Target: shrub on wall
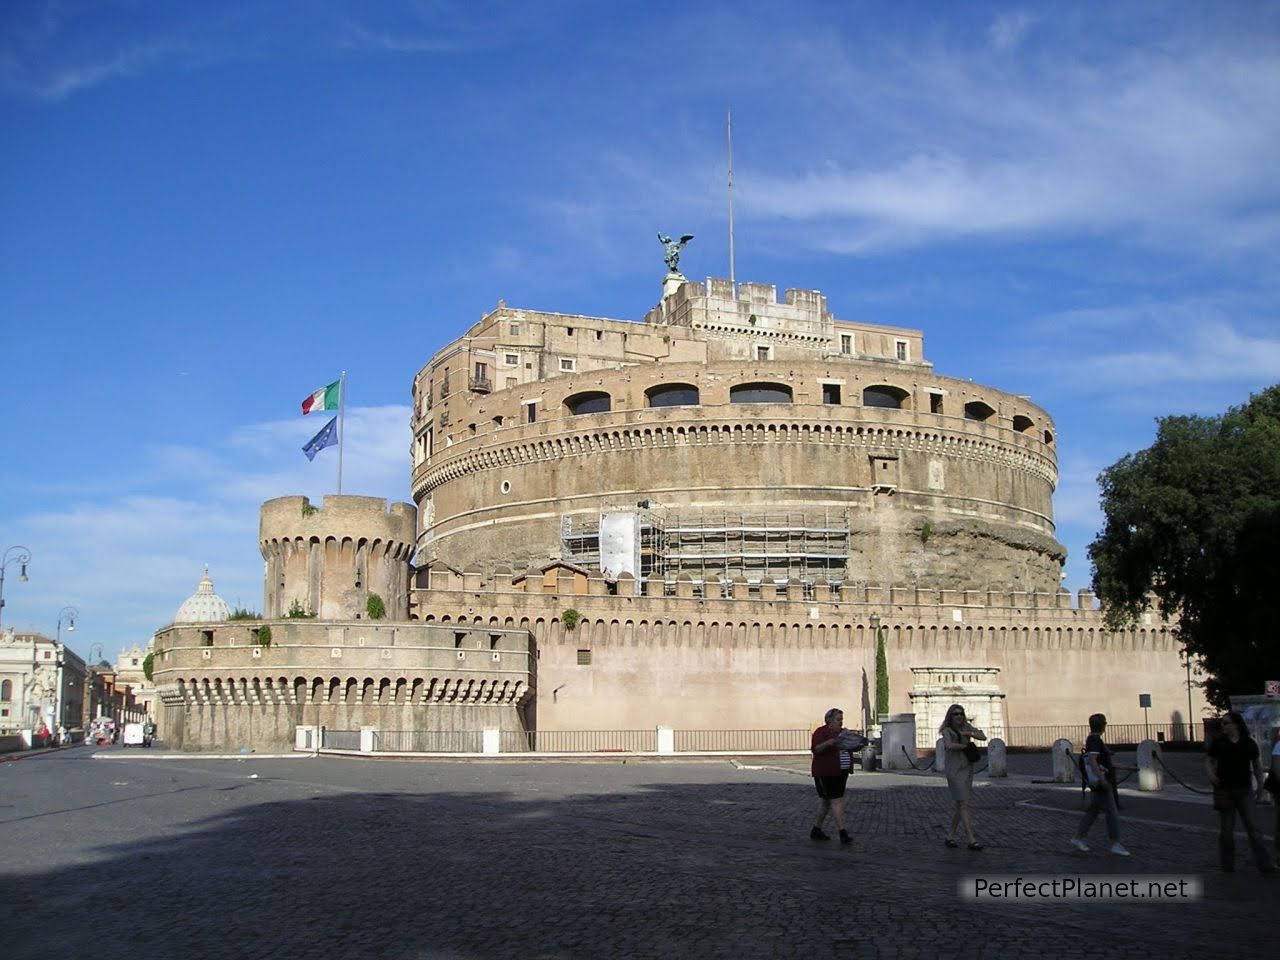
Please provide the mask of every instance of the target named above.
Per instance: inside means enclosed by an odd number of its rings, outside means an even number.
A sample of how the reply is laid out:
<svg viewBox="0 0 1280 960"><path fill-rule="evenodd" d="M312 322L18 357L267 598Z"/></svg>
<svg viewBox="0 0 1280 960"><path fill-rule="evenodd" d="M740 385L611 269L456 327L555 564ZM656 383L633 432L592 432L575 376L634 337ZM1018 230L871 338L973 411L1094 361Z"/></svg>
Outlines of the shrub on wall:
<svg viewBox="0 0 1280 960"><path fill-rule="evenodd" d="M242 607L236 607L227 619L230 621L258 620L262 619L261 614Z"/></svg>
<svg viewBox="0 0 1280 960"><path fill-rule="evenodd" d="M380 620L385 617L386 609L383 599L377 593L372 593L367 597L366 604L366 611L369 619L376 620Z"/></svg>
<svg viewBox="0 0 1280 960"><path fill-rule="evenodd" d="M145 678L149 683L153 678L154 658L155 654L153 652L148 654L143 658L142 669Z"/></svg>
<svg viewBox="0 0 1280 960"><path fill-rule="evenodd" d="M564 610L561 616L562 623L567 631L573 631L580 620L582 616L580 612L573 608L569 608Z"/></svg>
<svg viewBox="0 0 1280 960"><path fill-rule="evenodd" d="M272 635L271 628L267 625L263 625L254 631L255 642L260 646L267 647L271 646Z"/></svg>
<svg viewBox="0 0 1280 960"><path fill-rule="evenodd" d="M287 612L286 617L290 619L310 619L315 618L316 614L304 608L300 601L295 598L292 602Z"/></svg>

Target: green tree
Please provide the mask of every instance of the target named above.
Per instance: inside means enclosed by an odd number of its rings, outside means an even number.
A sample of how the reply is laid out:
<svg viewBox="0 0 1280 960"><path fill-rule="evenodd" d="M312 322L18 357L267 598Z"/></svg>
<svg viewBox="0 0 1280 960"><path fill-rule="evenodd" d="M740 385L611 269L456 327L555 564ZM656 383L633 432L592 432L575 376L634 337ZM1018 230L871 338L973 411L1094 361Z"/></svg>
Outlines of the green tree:
<svg viewBox="0 0 1280 960"><path fill-rule="evenodd" d="M149 653L143 658L142 669L144 674L144 678L149 682L153 680L154 658L154 653Z"/></svg>
<svg viewBox="0 0 1280 960"><path fill-rule="evenodd" d="M1280 677L1280 646L1275 643L1272 593L1280 577L1280 395L1278 384L1215 417L1172 416L1159 419L1156 440L1149 448L1123 457L1099 476L1105 526L1089 547L1094 585L1112 629L1135 623L1153 594L1163 615L1178 618L1181 641L1206 675L1206 697L1217 707L1226 708L1230 694L1261 693L1264 679Z"/></svg>
<svg viewBox="0 0 1280 960"><path fill-rule="evenodd" d="M876 715L875 722L879 722L880 717L889 713L889 682L884 637L884 630L882 626L876 632L876 662L875 666L876 682L875 705Z"/></svg>

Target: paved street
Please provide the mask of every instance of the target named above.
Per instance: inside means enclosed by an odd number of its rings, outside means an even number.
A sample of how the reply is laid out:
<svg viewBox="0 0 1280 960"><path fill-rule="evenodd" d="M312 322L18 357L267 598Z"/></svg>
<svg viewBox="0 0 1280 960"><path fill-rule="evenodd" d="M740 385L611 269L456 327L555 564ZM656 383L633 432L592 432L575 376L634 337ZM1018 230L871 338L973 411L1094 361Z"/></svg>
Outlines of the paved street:
<svg viewBox="0 0 1280 960"><path fill-rule="evenodd" d="M1216 870L1214 816L1207 803L1134 798L1125 803L1124 841L1135 855L1129 860L1071 851L1066 842L1079 815L1079 792L1017 780L978 787L974 804L985 851L949 850L941 844L951 807L943 779L928 775L854 774L849 811L857 842L850 851L806 838L815 802L811 782L780 765L747 770L726 762L465 763L338 759L164 760L137 750L107 761L81 748L0 764L0 901L5 957L357 958L854 957L1205 957L1228 948L1233 957L1276 955L1270 915L1280 894L1280 880L1258 876L1240 836L1237 873L1226 877ZM956 895L958 878L975 874L1195 874L1205 882L1199 903L966 903Z"/></svg>

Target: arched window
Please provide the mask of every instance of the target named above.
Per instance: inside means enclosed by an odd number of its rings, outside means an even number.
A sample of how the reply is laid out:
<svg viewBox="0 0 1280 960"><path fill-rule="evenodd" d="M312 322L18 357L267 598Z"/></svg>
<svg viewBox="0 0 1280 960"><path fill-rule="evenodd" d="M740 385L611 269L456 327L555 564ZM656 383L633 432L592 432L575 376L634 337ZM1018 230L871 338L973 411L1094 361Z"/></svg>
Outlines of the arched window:
<svg viewBox="0 0 1280 960"><path fill-rule="evenodd" d="M700 401L698 387L687 384L661 384L647 389L645 393L649 407L659 407L693 405L698 405Z"/></svg>
<svg viewBox="0 0 1280 960"><path fill-rule="evenodd" d="M12 681L7 679L0 683L0 701L8 702L12 700Z"/></svg>
<svg viewBox="0 0 1280 960"><path fill-rule="evenodd" d="M730 394L730 402L735 404L744 403L792 403L792 390L788 385L773 383L749 383L731 387Z"/></svg>
<svg viewBox="0 0 1280 960"><path fill-rule="evenodd" d="M874 385L863 389L863 406L898 409L903 408L903 402L909 395L908 391L889 385Z"/></svg>
<svg viewBox="0 0 1280 960"><path fill-rule="evenodd" d="M1015 415L1012 422L1014 430L1023 433L1028 432L1033 426L1033 421L1028 417L1021 415Z"/></svg>
<svg viewBox="0 0 1280 960"><path fill-rule="evenodd" d="M976 400L965 403L964 410L964 415L965 419L980 421L987 421L994 415L995 410L983 401Z"/></svg>
<svg viewBox="0 0 1280 960"><path fill-rule="evenodd" d="M564 403L567 413L572 416L611 411L611 397L607 392L594 391L576 394L567 398Z"/></svg>
<svg viewBox="0 0 1280 960"><path fill-rule="evenodd" d="M1043 436L1045 445L1052 445L1054 441L1054 437L1051 431L1045 430Z"/></svg>

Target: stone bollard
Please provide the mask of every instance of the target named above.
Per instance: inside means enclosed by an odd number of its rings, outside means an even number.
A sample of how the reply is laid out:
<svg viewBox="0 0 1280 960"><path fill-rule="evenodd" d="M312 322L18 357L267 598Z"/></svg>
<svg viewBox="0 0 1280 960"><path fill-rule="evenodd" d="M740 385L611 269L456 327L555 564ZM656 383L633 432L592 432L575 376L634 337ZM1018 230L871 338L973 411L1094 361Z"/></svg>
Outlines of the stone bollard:
<svg viewBox="0 0 1280 960"><path fill-rule="evenodd" d="M656 727L656 738L657 752L660 754L675 754L674 728L666 727Z"/></svg>
<svg viewBox="0 0 1280 960"><path fill-rule="evenodd" d="M935 744L935 754L932 768L934 772L945 774L947 761L946 740L940 736Z"/></svg>
<svg viewBox="0 0 1280 960"><path fill-rule="evenodd" d="M993 738L987 742L988 768L988 778L1004 778L1008 776L1006 743L1000 738Z"/></svg>
<svg viewBox="0 0 1280 960"><path fill-rule="evenodd" d="M1139 789L1145 792L1155 792L1163 789L1163 771L1159 760L1160 752L1160 747L1155 741L1148 739L1140 743L1137 748L1137 758Z"/></svg>
<svg viewBox="0 0 1280 960"><path fill-rule="evenodd" d="M888 770L903 769L914 769L913 765L917 758L915 751L915 715L908 713L889 715L881 724L882 757L884 769Z"/></svg>
<svg viewBox="0 0 1280 960"><path fill-rule="evenodd" d="M1057 739L1052 747L1053 781L1060 783L1075 783L1078 778L1078 770L1070 741L1066 739Z"/></svg>
<svg viewBox="0 0 1280 960"><path fill-rule="evenodd" d="M874 771L876 768L876 753L874 745L868 744L861 752L861 769L865 772Z"/></svg>

